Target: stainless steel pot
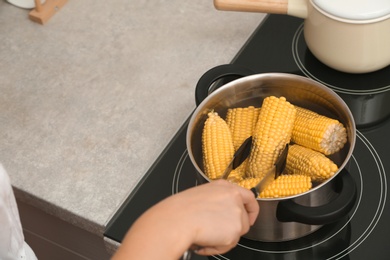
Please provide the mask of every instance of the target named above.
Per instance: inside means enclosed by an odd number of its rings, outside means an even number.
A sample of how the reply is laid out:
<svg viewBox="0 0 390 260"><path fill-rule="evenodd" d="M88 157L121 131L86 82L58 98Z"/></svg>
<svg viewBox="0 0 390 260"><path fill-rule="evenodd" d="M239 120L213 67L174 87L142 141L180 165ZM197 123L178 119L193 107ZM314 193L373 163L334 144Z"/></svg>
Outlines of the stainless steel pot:
<svg viewBox="0 0 390 260"><path fill-rule="evenodd" d="M343 149L330 158L339 166L339 171L330 179L314 187L309 191L296 196L274 199L257 199L261 209L258 218L245 237L255 240L264 241L284 241L299 238L316 230L325 224L334 222L346 216L353 206L356 199L356 185L354 180L347 170L348 163L353 151L356 139L356 130L353 117L347 106L340 97L328 88L310 79L295 75L280 73L268 73L253 75L249 70L233 64L217 66L205 73L200 79L196 88L196 101L198 106L191 117L187 130L186 143L190 159L197 171L198 178L202 183L212 181L203 173L203 166L201 142L202 129L208 112L212 109L224 117L228 108L253 105L259 107L265 97L272 95L283 96L293 104L308 108L322 114L336 118L344 124L347 130L348 141ZM220 87L208 95L208 90L214 81L231 76L237 77L244 76Z"/></svg>
<svg viewBox="0 0 390 260"><path fill-rule="evenodd" d="M340 0L336 1L316 0L260 0L256 1L250 0L214 0L215 7L220 10L257 12L283 14L287 14L305 19L304 28L304 36L309 49L323 63L337 70L350 73L363 73L375 71L390 65L390 20L390 1L386 0L374 0L370 1L360 0Z"/></svg>

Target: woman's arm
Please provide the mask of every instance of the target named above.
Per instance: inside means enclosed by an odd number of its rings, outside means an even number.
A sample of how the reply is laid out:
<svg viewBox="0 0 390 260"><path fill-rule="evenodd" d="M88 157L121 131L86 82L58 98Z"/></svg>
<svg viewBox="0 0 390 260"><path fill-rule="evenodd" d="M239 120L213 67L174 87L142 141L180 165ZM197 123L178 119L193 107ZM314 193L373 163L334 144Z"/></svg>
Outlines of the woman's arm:
<svg viewBox="0 0 390 260"><path fill-rule="evenodd" d="M186 250L193 245L199 246L198 254L207 255L225 253L236 245L242 235L246 233L254 222L259 211L258 203L250 191L223 180L218 180L186 190L163 200L148 210L135 222L126 235L120 247L114 256L112 260L131 259L162 259L179 259Z"/></svg>

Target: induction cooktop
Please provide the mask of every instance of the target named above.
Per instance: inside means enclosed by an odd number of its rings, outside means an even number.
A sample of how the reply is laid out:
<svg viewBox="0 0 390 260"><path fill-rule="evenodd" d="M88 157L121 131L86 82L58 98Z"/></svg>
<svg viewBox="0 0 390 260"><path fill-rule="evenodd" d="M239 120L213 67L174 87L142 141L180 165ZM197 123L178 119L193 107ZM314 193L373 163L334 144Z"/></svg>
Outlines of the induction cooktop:
<svg viewBox="0 0 390 260"><path fill-rule="evenodd" d="M387 158L390 147L390 140L387 135L390 131L390 120L387 115L380 116L378 120L372 121L362 109L368 97L375 100L375 95L387 95L390 88L390 67L368 74L349 74L336 71L320 63L308 50L302 35L303 25L302 19L281 15L268 15L261 23L231 63L246 66L257 73L272 72L283 72L305 76L318 81L331 88L347 102L358 123L357 140L351 160L349 171L356 183L358 192L356 204L348 215L338 222L325 225L318 230L306 236L294 240L282 242L260 242L242 238L234 249L225 254L206 257L193 255L192 259L301 259L388 259L390 255L390 225L386 224L390 217L390 210L387 201L387 178L390 162ZM104 236L120 243L131 224L146 210L164 198L193 186L199 185L196 176L196 171L189 159L186 144L187 119L162 153L107 225Z"/></svg>

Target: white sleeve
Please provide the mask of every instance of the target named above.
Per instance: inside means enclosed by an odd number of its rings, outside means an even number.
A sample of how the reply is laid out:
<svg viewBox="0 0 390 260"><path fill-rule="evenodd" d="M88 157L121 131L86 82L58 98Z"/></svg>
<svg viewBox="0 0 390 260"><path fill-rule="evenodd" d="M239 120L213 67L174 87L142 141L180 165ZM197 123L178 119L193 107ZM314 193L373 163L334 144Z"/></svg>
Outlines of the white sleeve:
<svg viewBox="0 0 390 260"><path fill-rule="evenodd" d="M9 177L6 172L2 165L0 163L0 225L1 229L0 236L0 259L9 260L23 259L34 260L36 259L35 254L30 252L26 255L25 248L29 249L28 245L24 241L24 237L20 220L17 206L16 202L10 181Z"/></svg>

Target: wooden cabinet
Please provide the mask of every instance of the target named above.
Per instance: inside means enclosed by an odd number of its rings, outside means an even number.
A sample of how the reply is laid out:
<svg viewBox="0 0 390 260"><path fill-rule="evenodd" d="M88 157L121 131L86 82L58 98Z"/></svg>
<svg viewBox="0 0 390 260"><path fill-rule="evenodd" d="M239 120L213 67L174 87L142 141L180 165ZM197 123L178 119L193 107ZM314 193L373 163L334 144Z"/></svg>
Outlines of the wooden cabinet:
<svg viewBox="0 0 390 260"><path fill-rule="evenodd" d="M21 220L26 241L36 254L39 260L83 260L87 259L100 260L108 260L111 256L106 250L103 236L98 236L46 213L41 210L17 200Z"/></svg>

